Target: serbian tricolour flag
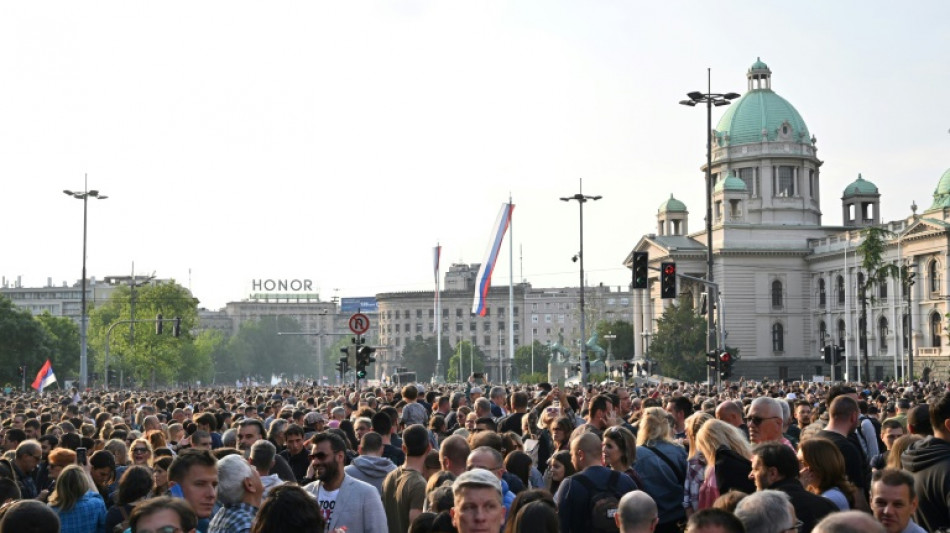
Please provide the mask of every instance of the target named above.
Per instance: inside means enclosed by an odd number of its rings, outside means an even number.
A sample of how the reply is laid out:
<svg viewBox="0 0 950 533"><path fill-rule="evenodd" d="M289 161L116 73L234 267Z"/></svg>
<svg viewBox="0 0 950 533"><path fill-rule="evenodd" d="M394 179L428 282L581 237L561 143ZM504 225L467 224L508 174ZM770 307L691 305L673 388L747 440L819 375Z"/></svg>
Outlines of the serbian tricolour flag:
<svg viewBox="0 0 950 533"><path fill-rule="evenodd" d="M57 381L49 360L47 359L45 363L39 371L32 385L33 388L41 392L42 392L44 388Z"/></svg>
<svg viewBox="0 0 950 533"><path fill-rule="evenodd" d="M493 227L493 231L485 259L481 265L476 281L476 289L474 297L472 313L483 317L486 312L486 302L491 282L491 278L500 250L504 238L510 223L514 206L511 202L503 204Z"/></svg>

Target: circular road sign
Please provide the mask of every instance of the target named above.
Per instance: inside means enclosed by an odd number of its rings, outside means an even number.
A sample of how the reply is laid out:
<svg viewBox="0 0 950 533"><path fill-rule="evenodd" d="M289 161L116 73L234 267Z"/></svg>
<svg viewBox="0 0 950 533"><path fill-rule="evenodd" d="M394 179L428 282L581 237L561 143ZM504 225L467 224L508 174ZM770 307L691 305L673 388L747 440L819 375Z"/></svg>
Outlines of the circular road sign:
<svg viewBox="0 0 950 533"><path fill-rule="evenodd" d="M361 335L365 333L369 330L370 324L369 317L362 313L354 313L349 319L348 325L350 330L357 335Z"/></svg>

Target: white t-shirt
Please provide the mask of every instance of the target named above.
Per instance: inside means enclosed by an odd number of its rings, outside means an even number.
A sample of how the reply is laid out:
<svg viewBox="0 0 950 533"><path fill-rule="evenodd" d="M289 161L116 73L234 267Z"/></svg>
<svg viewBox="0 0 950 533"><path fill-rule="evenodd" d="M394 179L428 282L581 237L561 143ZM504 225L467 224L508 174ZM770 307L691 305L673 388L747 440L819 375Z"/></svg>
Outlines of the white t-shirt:
<svg viewBox="0 0 950 533"><path fill-rule="evenodd" d="M339 492L339 488L333 491L326 491L321 485L318 491L317 500L324 518L326 526L326 532L330 533L330 522Z"/></svg>

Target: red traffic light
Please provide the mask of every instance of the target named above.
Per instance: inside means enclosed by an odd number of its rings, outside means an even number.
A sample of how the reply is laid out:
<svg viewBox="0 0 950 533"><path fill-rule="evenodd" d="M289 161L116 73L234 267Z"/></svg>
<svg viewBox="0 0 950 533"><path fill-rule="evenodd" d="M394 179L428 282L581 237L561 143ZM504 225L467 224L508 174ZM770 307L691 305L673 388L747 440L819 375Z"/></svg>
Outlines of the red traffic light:
<svg viewBox="0 0 950 533"><path fill-rule="evenodd" d="M720 355L720 359L723 363L727 363L731 361L732 357L730 353L726 352L722 352Z"/></svg>
<svg viewBox="0 0 950 533"><path fill-rule="evenodd" d="M675 264L667 264L664 268L664 273L668 275L675 275L676 271L676 269Z"/></svg>

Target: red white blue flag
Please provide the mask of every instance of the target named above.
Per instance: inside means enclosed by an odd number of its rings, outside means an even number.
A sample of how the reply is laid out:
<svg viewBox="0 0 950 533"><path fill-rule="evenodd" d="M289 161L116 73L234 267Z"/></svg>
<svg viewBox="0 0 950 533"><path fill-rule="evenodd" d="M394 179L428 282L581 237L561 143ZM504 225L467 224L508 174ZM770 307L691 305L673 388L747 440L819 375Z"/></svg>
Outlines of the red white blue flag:
<svg viewBox="0 0 950 533"><path fill-rule="evenodd" d="M42 392L44 388L57 381L49 360L48 358L39 371L32 385L33 388L41 392Z"/></svg>
<svg viewBox="0 0 950 533"><path fill-rule="evenodd" d="M487 296L491 285L491 278L500 250L504 237L510 224L514 206L511 202L503 204L493 227L493 231L485 259L481 265L476 281L476 287L473 304L472 313L481 316L485 316Z"/></svg>

